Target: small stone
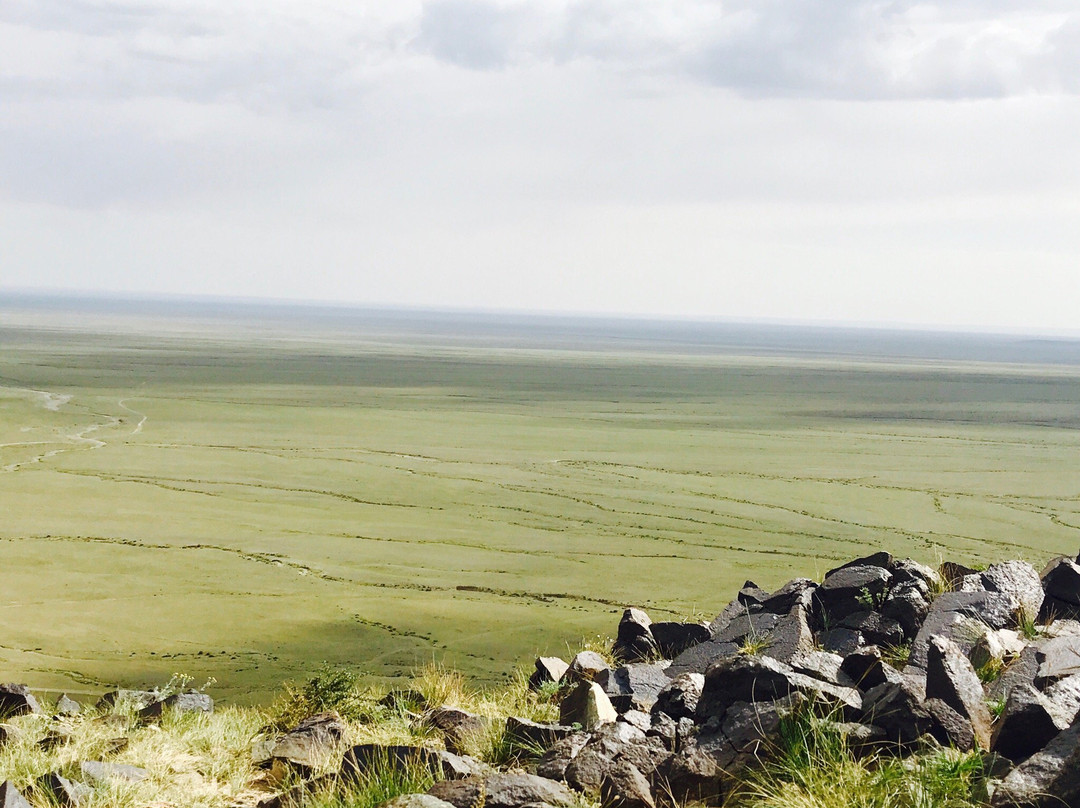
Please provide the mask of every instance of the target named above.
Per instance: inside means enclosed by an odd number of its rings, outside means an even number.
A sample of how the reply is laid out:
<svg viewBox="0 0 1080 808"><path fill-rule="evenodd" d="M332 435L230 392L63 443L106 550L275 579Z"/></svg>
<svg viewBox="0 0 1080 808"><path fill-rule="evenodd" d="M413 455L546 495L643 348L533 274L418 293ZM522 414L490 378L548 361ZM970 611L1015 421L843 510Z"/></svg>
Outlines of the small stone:
<svg viewBox="0 0 1080 808"><path fill-rule="evenodd" d="M666 671L666 664L635 663L623 666L614 670L605 671L598 675L596 681L604 690L618 713L634 710L650 711L655 703L660 692L668 686L671 680Z"/></svg>
<svg viewBox="0 0 1080 808"><path fill-rule="evenodd" d="M82 805L91 797L93 790L85 784L70 780L54 772L40 777L36 782L36 788L52 799L55 804L64 808L75 808Z"/></svg>
<svg viewBox="0 0 1080 808"><path fill-rule="evenodd" d="M607 771L601 783L600 792L602 804L614 808L655 808L649 782L641 772L631 763L621 759Z"/></svg>
<svg viewBox="0 0 1080 808"><path fill-rule="evenodd" d="M517 717L509 717L506 722L505 735L514 743L535 749L547 749L557 742L574 734L575 730L570 726L558 724L540 723Z"/></svg>
<svg viewBox="0 0 1080 808"><path fill-rule="evenodd" d="M425 718L426 722L440 732L449 751L459 753L468 747L473 740L483 735L487 728L487 721L481 717L460 709L447 706L442 706L429 711Z"/></svg>
<svg viewBox="0 0 1080 808"><path fill-rule="evenodd" d="M0 786L0 808L31 808L30 804L20 792L15 787L10 781L4 781Z"/></svg>
<svg viewBox="0 0 1080 808"><path fill-rule="evenodd" d="M79 715L82 711L82 707L80 703L72 699L65 694L61 694L57 700L56 707L56 714L63 716L72 716Z"/></svg>
<svg viewBox="0 0 1080 808"><path fill-rule="evenodd" d="M704 684L704 675L697 673L686 673L678 676L674 679L658 694L656 702L652 709L653 714L663 713L677 720L682 717L693 718Z"/></svg>
<svg viewBox="0 0 1080 808"><path fill-rule="evenodd" d="M398 796L383 803L379 808L453 808L452 804L433 796L429 794L410 794Z"/></svg>
<svg viewBox="0 0 1080 808"><path fill-rule="evenodd" d="M876 609L884 602L892 577L888 570L879 566L867 564L840 568L827 575L822 584L814 592L814 600L820 607L829 625L834 625L850 614L866 609Z"/></svg>
<svg viewBox="0 0 1080 808"><path fill-rule="evenodd" d="M1030 564L1020 561L1009 561L991 565L980 576L986 590L999 592L1009 596L1016 602L1017 609L1030 619L1035 620L1040 613L1044 597L1043 585L1039 575Z"/></svg>
<svg viewBox="0 0 1080 808"><path fill-rule="evenodd" d="M535 775L523 774L496 773L484 778L467 778L463 780L438 782L429 790L429 794L452 804L457 808L473 808L479 804L487 808L520 808L525 805L540 804L562 808L568 808L575 803L575 796L566 786Z"/></svg>
<svg viewBox="0 0 1080 808"><path fill-rule="evenodd" d="M563 686L584 681L588 682L595 681L602 672L609 670L609 666L600 654L590 651L584 651L578 653L573 659L560 681Z"/></svg>
<svg viewBox="0 0 1080 808"><path fill-rule="evenodd" d="M96 761L85 761L80 764L80 771L84 778L90 781L101 783L113 779L124 780L130 782L140 782L148 777L148 772L144 769L132 765L111 763Z"/></svg>

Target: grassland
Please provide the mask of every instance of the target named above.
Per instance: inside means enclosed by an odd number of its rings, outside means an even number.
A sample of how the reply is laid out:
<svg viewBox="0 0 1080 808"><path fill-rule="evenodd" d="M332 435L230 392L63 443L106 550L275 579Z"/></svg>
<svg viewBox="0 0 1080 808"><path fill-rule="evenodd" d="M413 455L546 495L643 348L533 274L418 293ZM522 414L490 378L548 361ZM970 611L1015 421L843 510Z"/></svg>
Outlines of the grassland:
<svg viewBox="0 0 1080 808"><path fill-rule="evenodd" d="M302 679L324 661L360 668L376 679L403 676L425 661L442 660L483 681L497 681L522 657L614 629L622 603L644 604L654 615L714 615L747 577L769 587L796 575L815 575L872 547L933 562L951 555L971 560L1021 556L1037 561L1080 545L1080 366L1074 344L1031 345L994 364L992 346L897 343L891 348L794 341L761 349L752 341L610 337L600 326L556 323L537 329L342 316L332 320L252 311L231 317L39 308L0 303L0 669L5 680L77 692L166 680L174 670L216 679L215 696L261 701L285 678Z"/></svg>

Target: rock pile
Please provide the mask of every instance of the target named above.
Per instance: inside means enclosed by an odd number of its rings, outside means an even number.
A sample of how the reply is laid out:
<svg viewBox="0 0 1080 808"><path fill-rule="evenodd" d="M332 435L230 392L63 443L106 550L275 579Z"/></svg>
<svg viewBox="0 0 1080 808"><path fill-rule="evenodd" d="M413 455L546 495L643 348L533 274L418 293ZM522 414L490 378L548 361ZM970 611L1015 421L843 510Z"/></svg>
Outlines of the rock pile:
<svg viewBox="0 0 1080 808"><path fill-rule="evenodd" d="M1040 574L1027 563L1013 561L978 570L947 563L938 570L878 552L829 571L821 582L798 578L769 593L749 581L711 623L652 622L646 612L632 607L624 611L612 652L614 667L596 653L584 652L569 661L538 658L530 686L558 688L561 699L560 724L545 725L513 718L507 731L539 752L528 773L500 774L470 760L461 781L440 783L425 797L424 808L471 808L482 794L502 808L531 804L566 805L575 790L622 808L653 808L659 803L721 800L745 771L767 760L785 718L797 710L814 710L833 724L855 751L905 756L932 744L985 752L992 775L988 786L992 805L1080 806L1080 563L1058 558Z"/></svg>

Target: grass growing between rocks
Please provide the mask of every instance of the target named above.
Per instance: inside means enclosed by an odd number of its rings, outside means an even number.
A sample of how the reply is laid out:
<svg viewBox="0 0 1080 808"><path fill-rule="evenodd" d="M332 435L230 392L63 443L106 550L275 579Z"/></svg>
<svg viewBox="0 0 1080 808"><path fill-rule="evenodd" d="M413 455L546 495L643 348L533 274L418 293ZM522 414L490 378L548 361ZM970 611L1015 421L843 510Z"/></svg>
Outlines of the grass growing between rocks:
<svg viewBox="0 0 1080 808"><path fill-rule="evenodd" d="M810 714L796 713L782 720L780 737L770 754L769 762L760 770L750 772L725 802L725 808L977 808L986 804L983 759L979 753L937 748L903 759L874 754L858 757L834 723Z"/></svg>

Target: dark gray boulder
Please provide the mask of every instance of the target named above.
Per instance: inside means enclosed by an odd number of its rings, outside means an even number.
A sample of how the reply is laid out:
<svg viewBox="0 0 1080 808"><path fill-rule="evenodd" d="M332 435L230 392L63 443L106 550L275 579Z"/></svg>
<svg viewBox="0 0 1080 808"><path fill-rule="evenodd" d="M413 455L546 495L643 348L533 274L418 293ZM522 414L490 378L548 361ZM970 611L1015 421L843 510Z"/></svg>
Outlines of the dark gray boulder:
<svg viewBox="0 0 1080 808"><path fill-rule="evenodd" d="M979 746L972 723L943 700L936 698L927 698L924 703L924 707L934 720L934 724L930 731L930 735L941 744L953 747L962 751L972 751Z"/></svg>
<svg viewBox="0 0 1080 808"><path fill-rule="evenodd" d="M477 738L485 733L488 725L487 720L479 716L460 709L444 705L430 710L425 716L425 722L436 729L442 736L448 750L458 754Z"/></svg>
<svg viewBox="0 0 1080 808"><path fill-rule="evenodd" d="M855 682L842 670L843 656L825 651L812 650L792 657L788 663L795 671L829 683L843 687L855 687Z"/></svg>
<svg viewBox="0 0 1080 808"><path fill-rule="evenodd" d="M795 693L838 706L842 710L858 713L862 705L860 694L853 688L840 687L796 672L789 666L770 657L741 655L714 664L706 673L702 692L697 706L696 715L698 722L702 723L713 717L721 717L734 702L774 702Z"/></svg>
<svg viewBox="0 0 1080 808"><path fill-rule="evenodd" d="M569 667L568 663L557 657L538 657L535 662L535 669L529 678L528 683L530 689L539 690L544 684L560 681L567 671Z"/></svg>
<svg viewBox="0 0 1080 808"><path fill-rule="evenodd" d="M1080 607L1080 565L1071 559L1062 557L1051 562L1042 572L1041 580L1045 596L1056 600L1073 607Z"/></svg>
<svg viewBox="0 0 1080 808"><path fill-rule="evenodd" d="M627 608L624 612L618 627L617 636L611 652L615 658L624 662L641 662L655 658L659 653L658 647L651 630L651 620L645 611L635 608Z"/></svg>
<svg viewBox="0 0 1080 808"><path fill-rule="evenodd" d="M837 628L847 628L858 632L866 644L882 646L893 646L901 644L904 640L904 631L898 621L875 611L864 610L849 615L839 622Z"/></svg>
<svg viewBox="0 0 1080 808"><path fill-rule="evenodd" d="M575 803L575 796L566 786L543 777L527 774L494 773L483 778L473 777L460 780L437 782L427 793L459 808L473 808L481 804L487 808L520 808L527 805L545 805L557 808L568 808Z"/></svg>
<svg viewBox="0 0 1080 808"><path fill-rule="evenodd" d="M214 701L209 695L196 691L174 694L160 701L156 701L139 710L138 714L141 719L146 720L159 718L165 709L170 709L178 713L198 713L209 714L213 712L214 706Z"/></svg>
<svg viewBox="0 0 1080 808"><path fill-rule="evenodd" d="M884 567L872 565L859 565L840 568L828 575L812 595L826 625L835 626L844 618L853 613L867 609L879 609L887 596L892 576Z"/></svg>
<svg viewBox="0 0 1080 808"><path fill-rule="evenodd" d="M768 635L768 644L761 653L789 664L794 657L813 651L815 640L813 632L810 626L807 611L802 605L795 605L788 614L780 618Z"/></svg>
<svg viewBox="0 0 1080 808"><path fill-rule="evenodd" d="M579 754L591 737L585 733L576 733L561 740L552 745L540 758L536 766L536 775L561 782L566 779L566 770L571 761Z"/></svg>
<svg viewBox="0 0 1080 808"><path fill-rule="evenodd" d="M1042 750L1031 756L1011 770L1008 775L993 788L991 803L996 808L1011 808L1018 806L1044 808L1080 805L1080 722L1055 736Z"/></svg>
<svg viewBox="0 0 1080 808"><path fill-rule="evenodd" d="M619 714L631 710L650 711L655 703L660 692L670 684L671 679L666 672L666 665L643 663L625 665L619 668L601 673L597 680Z"/></svg>
<svg viewBox="0 0 1080 808"><path fill-rule="evenodd" d="M338 776L344 780L353 780L361 778L369 771L389 765L404 767L415 766L425 768L436 776L450 780L478 776L487 772L488 768L479 761L467 756L461 756L442 750L435 750L424 747L408 745L386 745L367 743L353 746L344 754Z"/></svg>
<svg viewBox="0 0 1080 808"><path fill-rule="evenodd" d="M1030 685L1021 685L1010 692L1003 712L995 726L992 738L991 750L1014 762L1022 761L1043 748L1053 738L1071 724L1072 720L1049 699Z"/></svg>
<svg viewBox="0 0 1080 808"><path fill-rule="evenodd" d="M737 594L736 600L745 607L749 607L750 611L759 611L762 607L762 603L769 597L769 593L751 581L746 581L743 586Z"/></svg>
<svg viewBox="0 0 1080 808"><path fill-rule="evenodd" d="M755 612L753 613L746 613L733 618L725 627L714 636L715 642L740 644L747 640L754 640L767 637L781 620L781 616L770 612Z"/></svg>
<svg viewBox="0 0 1080 808"><path fill-rule="evenodd" d="M614 808L655 808L655 803L652 795L649 781L633 764L625 760L616 761L606 772L600 785L600 794L602 805Z"/></svg>
<svg viewBox="0 0 1080 808"><path fill-rule="evenodd" d="M890 553L884 551L880 551L864 557L858 558L830 570L826 573L825 578L829 577L840 571L856 567L879 567L887 570L891 570L893 563L893 559Z"/></svg>
<svg viewBox="0 0 1080 808"><path fill-rule="evenodd" d="M910 640L916 636L930 611L930 604L928 596L918 585L909 582L894 587L882 606L881 611L882 617L896 621L900 626L905 640Z"/></svg>
<svg viewBox="0 0 1080 808"><path fill-rule="evenodd" d="M663 622L654 622L651 626L652 635L657 645L658 653L664 658L673 659L689 649L712 638L708 625L699 623Z"/></svg>
<svg viewBox="0 0 1080 808"><path fill-rule="evenodd" d="M989 698L999 700L1005 700L1013 689L1019 686L1026 685L1033 686L1039 670L1038 650L1037 646L1032 644L1025 647L1016 659L1011 662L997 679L988 685L986 689Z"/></svg>
<svg viewBox="0 0 1080 808"><path fill-rule="evenodd" d="M323 765L336 755L347 728L336 712L325 712L304 719L269 748L269 761L277 760L305 770L314 770Z"/></svg>
<svg viewBox="0 0 1080 808"><path fill-rule="evenodd" d="M889 569L893 576L894 586L915 583L920 587L924 595L940 585L941 577L937 571L927 566L910 559L903 559L894 562L890 565Z"/></svg>
<svg viewBox="0 0 1080 808"><path fill-rule="evenodd" d="M844 657L856 651L865 645L865 640L859 631L849 628L837 627L821 632L817 638L818 644L822 650Z"/></svg>
<svg viewBox="0 0 1080 808"><path fill-rule="evenodd" d="M966 577L978 575L978 570L965 566L955 562L945 561L939 566L939 572L944 585L949 591L957 591L961 583Z"/></svg>
<svg viewBox="0 0 1080 808"><path fill-rule="evenodd" d="M674 679L669 681L668 685L658 693L656 701L652 709L653 714L662 713L667 715L674 719L694 717L704 684L704 675L697 673L686 673L678 676Z"/></svg>
<svg viewBox="0 0 1080 808"><path fill-rule="evenodd" d="M696 673L703 674L708 667L721 659L732 657L740 651L740 645L733 642L723 642L715 640L711 640L692 647L685 651L673 660L671 665L667 669L667 673L672 679L684 673Z"/></svg>
<svg viewBox="0 0 1080 808"><path fill-rule="evenodd" d="M557 742L575 734L573 727L566 725L535 722L521 717L509 717L506 722L505 735L513 743L533 749L546 750Z"/></svg>
<svg viewBox="0 0 1080 808"><path fill-rule="evenodd" d="M329 790L337 782L332 774L305 780L284 791L264 797L257 804L257 808L302 808L309 804L313 795ZM421 806L415 808L444 808L445 804L441 805Z"/></svg>
<svg viewBox="0 0 1080 808"><path fill-rule="evenodd" d="M790 581L767 597L761 604L762 608L766 611L782 615L788 614L797 604L808 606L812 599L812 591L817 588L817 583L807 578L797 578Z"/></svg>
<svg viewBox="0 0 1080 808"><path fill-rule="evenodd" d="M967 657L956 644L947 638L935 636L931 638L928 646L926 690L927 699L939 698L971 723L977 745L985 750L990 748L992 718L987 707L983 687L975 671Z"/></svg>
<svg viewBox="0 0 1080 808"><path fill-rule="evenodd" d="M26 685L10 683L8 684L0 684L0 718L4 718L28 714L42 714L43 710L37 700Z"/></svg>
<svg viewBox="0 0 1080 808"><path fill-rule="evenodd" d="M914 744L923 736L928 734L936 736L941 734L937 721L924 705L925 695L914 679L903 677L898 681L889 681L872 688L864 694L862 723L879 727L884 731L889 742L903 746Z"/></svg>

